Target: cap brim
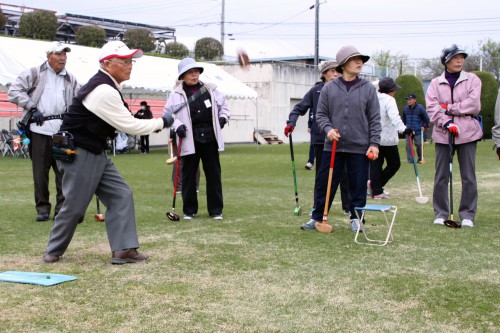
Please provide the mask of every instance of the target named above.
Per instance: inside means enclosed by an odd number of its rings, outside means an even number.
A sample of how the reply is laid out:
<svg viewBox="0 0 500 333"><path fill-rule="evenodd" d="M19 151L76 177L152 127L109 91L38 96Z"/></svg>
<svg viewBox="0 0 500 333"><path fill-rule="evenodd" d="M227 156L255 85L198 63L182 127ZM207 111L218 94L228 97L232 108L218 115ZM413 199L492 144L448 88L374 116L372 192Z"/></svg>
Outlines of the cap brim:
<svg viewBox="0 0 500 333"><path fill-rule="evenodd" d="M133 52L126 54L112 54L105 57L100 60L100 62L113 58L119 58L123 59L130 58L138 58L143 56L143 51L140 49L135 49L137 50L133 50Z"/></svg>

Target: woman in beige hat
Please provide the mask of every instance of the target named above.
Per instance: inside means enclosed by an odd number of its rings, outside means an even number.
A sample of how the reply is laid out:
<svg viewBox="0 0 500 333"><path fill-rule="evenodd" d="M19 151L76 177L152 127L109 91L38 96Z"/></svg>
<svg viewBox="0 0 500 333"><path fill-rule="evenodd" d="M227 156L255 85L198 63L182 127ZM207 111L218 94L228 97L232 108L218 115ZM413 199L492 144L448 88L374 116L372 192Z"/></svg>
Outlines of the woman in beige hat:
<svg viewBox="0 0 500 333"><path fill-rule="evenodd" d="M363 207L366 203L366 185L368 178L369 161L366 156L371 151L377 159L381 130L379 104L375 88L369 81L359 78L364 63L369 60L369 56L363 55L354 46L345 46L340 49L336 57L338 64L336 71L342 73L344 77L340 77L325 85L321 91L316 114L317 124L326 136L320 171L318 177L316 208L308 224L314 224L321 221L325 203L330 207L344 170L347 165L347 174L351 198L350 209L352 230L356 232L360 222L356 218L354 207ZM325 202L327 189L328 174L332 149L333 140L338 141L333 174L332 191L328 203Z"/></svg>

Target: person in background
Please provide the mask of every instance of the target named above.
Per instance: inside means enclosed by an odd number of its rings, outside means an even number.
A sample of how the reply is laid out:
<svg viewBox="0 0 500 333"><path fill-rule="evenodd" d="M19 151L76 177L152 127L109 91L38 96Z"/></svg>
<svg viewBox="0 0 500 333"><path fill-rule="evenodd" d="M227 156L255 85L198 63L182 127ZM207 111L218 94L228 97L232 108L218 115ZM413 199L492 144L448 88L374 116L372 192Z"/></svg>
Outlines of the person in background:
<svg viewBox="0 0 500 333"><path fill-rule="evenodd" d="M388 193L384 191L384 187L400 168L401 163L398 148L399 137L398 132L407 135L412 135L413 131L409 128L405 126L401 119L394 96L397 90L402 88L395 83L392 78L387 77L379 80L379 89L378 98L380 106L381 128L382 127L379 150L379 155L377 159L370 161L370 180L371 194L374 199L388 199ZM383 166L386 161L385 169Z"/></svg>
<svg viewBox="0 0 500 333"><path fill-rule="evenodd" d="M480 79L474 74L463 71L463 65L468 54L455 43L442 50L440 59L445 68L443 74L431 81L426 94L427 111L434 126L432 136L435 146L435 173L433 197L433 202L435 219L434 224L442 226L450 214L449 207L448 187L450 179L450 154L457 153L462 185L462 191L458 210L462 227L473 227L477 209L478 191L475 170L475 160L477 141L482 139L483 134L480 124L475 117L481 112L481 104L480 100L482 84Z"/></svg>
<svg viewBox="0 0 500 333"><path fill-rule="evenodd" d="M181 147L182 177L182 191L184 219L189 220L193 219L198 212L198 202L196 188L196 175L201 159L206 179L206 185L207 207L210 217L216 220L222 220L223 199L219 151L224 151L224 141L222 135L222 129L229 120L230 114L224 95L218 91L214 84L200 81L200 75L205 69L192 58L183 58L178 65L178 81L173 91L170 95L164 108L164 114L175 114L175 120L173 126L177 136L182 139Z"/></svg>
<svg viewBox="0 0 500 333"><path fill-rule="evenodd" d="M134 117L138 119L152 119L153 117L152 113L149 106L146 101L141 101L140 106L141 104L141 109L137 111ZM141 135L140 138L141 153L144 154L149 154L149 135Z"/></svg>
<svg viewBox="0 0 500 333"><path fill-rule="evenodd" d="M500 161L500 89L499 91L495 106L494 121L494 125L492 129L492 137L496 148L496 152Z"/></svg>
<svg viewBox="0 0 500 333"><path fill-rule="evenodd" d="M427 128L429 127L430 121L429 117L424 107L416 101L416 95L412 94L406 95L407 105L404 109L403 114L403 121L404 125L412 130L414 134L413 137L413 142L416 147L417 154L418 158L417 163L421 163L422 157L422 150L421 133L422 127ZM407 163L413 163L413 158L411 153L409 139L406 142L406 147Z"/></svg>
<svg viewBox="0 0 500 333"><path fill-rule="evenodd" d="M314 151L314 159L317 161L316 166L315 183L313 193L313 201L314 206L311 213L316 205L316 191L318 174L321 167L321 162L325 138L325 134L321 131L316 122L316 113L318 101L321 90L325 84L342 75L336 71L337 61L324 61L319 67L321 81L317 82L304 96L302 100L297 104L294 107L290 113L284 132L286 138L294 129L299 116L304 116L308 110L310 114L309 125L311 136L311 141ZM303 224L303 229L307 231L307 226Z"/></svg>
<svg viewBox="0 0 500 333"><path fill-rule="evenodd" d="M84 214L95 193L107 208L105 219L106 229L112 254L111 264L134 263L148 259L147 255L138 252L139 244L136 228L136 221L133 195L130 188L106 153L108 138L114 138L116 131L140 135L162 130L173 123L173 118L168 113L161 118L145 120L135 119L130 112L121 92L121 84L130 79L134 61L143 55L143 50L130 50L122 41L110 41L103 46L99 57L100 69L81 89L66 113L60 131L66 131L68 136L73 136L76 156L72 163L58 160L58 165L63 171L62 191L65 196L65 202L55 219L43 260L48 263L58 262L65 252L74 235L79 217Z"/></svg>
<svg viewBox="0 0 500 333"><path fill-rule="evenodd" d="M366 186L368 178L369 161L367 156L370 152L374 153L374 158L378 158L381 128L379 104L375 88L369 81L359 78L363 65L370 57L362 54L353 46L348 45L341 48L338 52L336 58L338 64L335 70L343 75L324 85L319 98L316 115L316 121L322 132L326 134L317 185L316 202L316 208L312 213L311 219L305 228L311 229L317 222L321 222L324 209L326 204L330 208L346 166L350 197L351 229L357 232L359 224L354 207L364 207L366 203ZM332 144L333 140L338 141L329 203L326 198L330 161L332 150Z"/></svg>
<svg viewBox="0 0 500 333"><path fill-rule="evenodd" d="M55 176L56 192L56 204L54 208L54 217L59 213L64 201L61 183L62 175L52 155L52 136L59 131L64 114L79 90L80 86L75 77L66 70L67 53L71 51L70 47L60 42L53 42L46 51L47 59L41 66L34 67L23 71L9 89L8 94L9 101L23 108L22 120L18 126L22 126L27 133L30 140L29 153L32 163L34 186L35 207L37 212L36 222L49 221L51 209L49 186L49 176L51 167Z"/></svg>

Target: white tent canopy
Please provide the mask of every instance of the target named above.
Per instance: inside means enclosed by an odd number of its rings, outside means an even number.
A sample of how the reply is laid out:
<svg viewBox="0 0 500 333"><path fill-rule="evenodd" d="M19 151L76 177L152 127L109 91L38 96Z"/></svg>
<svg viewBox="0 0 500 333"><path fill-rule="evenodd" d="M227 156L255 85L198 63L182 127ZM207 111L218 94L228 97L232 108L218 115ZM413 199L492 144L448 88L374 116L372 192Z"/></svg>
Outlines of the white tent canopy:
<svg viewBox="0 0 500 333"><path fill-rule="evenodd" d="M5 85L13 83L20 73L27 68L40 65L46 59L46 52L51 42L4 37L0 37L0 84ZM166 92L172 91L178 76L177 66L180 60L148 56L143 56L135 63L130 80L123 83L124 87L141 88L155 91ZM204 70L200 80L215 83L220 91L228 98L257 98L257 92L214 64L202 63ZM99 67L98 57L101 49L69 44L71 51L68 55L66 69L75 76L81 84L85 84L97 71Z"/></svg>

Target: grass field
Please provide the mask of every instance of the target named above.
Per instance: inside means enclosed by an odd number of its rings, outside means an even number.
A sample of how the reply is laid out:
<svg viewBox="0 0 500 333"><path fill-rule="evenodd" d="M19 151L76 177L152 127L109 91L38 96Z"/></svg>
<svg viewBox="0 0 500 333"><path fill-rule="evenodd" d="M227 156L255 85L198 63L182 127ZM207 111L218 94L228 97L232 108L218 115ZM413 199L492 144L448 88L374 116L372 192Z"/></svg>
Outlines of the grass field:
<svg viewBox="0 0 500 333"><path fill-rule="evenodd" d="M165 165L166 151L158 148L145 157L137 152L116 156L113 160L134 191L138 231L142 250L152 256L147 262L131 265L116 266L109 264L111 256L104 225L94 222L95 202L91 204L67 251L59 263L43 264L42 259L52 223L35 223L31 169L30 160L5 158L0 159L0 271L12 270L68 274L77 276L78 280L50 287L0 282L0 332L500 332L500 260L498 229L499 216L500 164L490 141L478 143L477 172L479 187L479 206L474 228L454 229L433 225L432 201L422 206L414 201L418 193L412 164L406 164L404 141L400 141L402 167L386 188L391 194L391 199L383 201L399 208L394 230L394 242L384 247L371 247L355 244L348 220L342 213L338 194L329 216L335 232L328 234L300 230L299 225L307 221L312 202L313 172L304 169L308 144L299 144L295 146L300 201L304 214L298 218L293 216L295 201L289 149L288 145L257 146L253 145L228 146L221 156L225 205L223 221L211 221L206 211L203 175L199 198L200 204L199 216L193 221L170 222L164 214L172 208L171 166ZM425 164L418 166L424 195L432 198L434 145L425 145ZM461 191L458 163L455 157L454 172L455 220ZM367 217L370 231L382 230L381 215L373 214ZM176 211L182 212L182 199L178 198Z"/></svg>

